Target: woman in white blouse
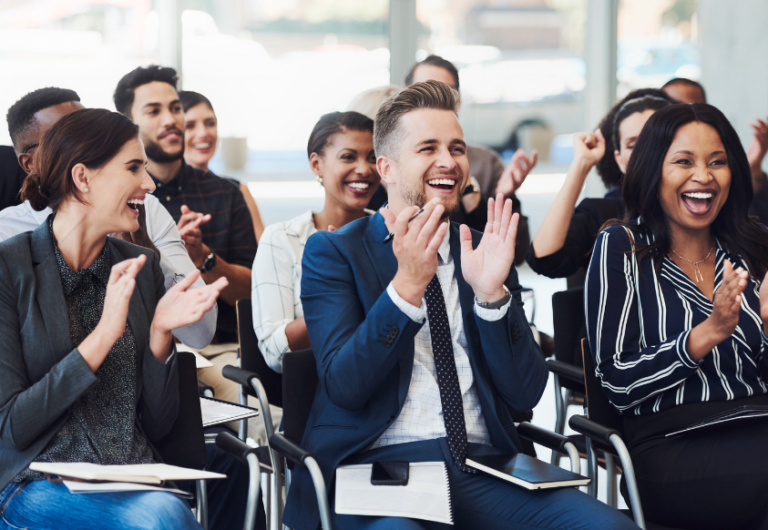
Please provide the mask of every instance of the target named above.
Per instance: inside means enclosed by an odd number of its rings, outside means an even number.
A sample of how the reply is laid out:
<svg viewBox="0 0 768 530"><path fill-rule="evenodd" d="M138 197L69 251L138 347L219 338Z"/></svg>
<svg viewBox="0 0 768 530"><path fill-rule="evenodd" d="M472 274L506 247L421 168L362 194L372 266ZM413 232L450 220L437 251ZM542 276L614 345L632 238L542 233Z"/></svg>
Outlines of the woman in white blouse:
<svg viewBox="0 0 768 530"><path fill-rule="evenodd" d="M252 269L252 296L254 329L259 341L259 347L268 365L277 372L282 372L282 358L285 353L311 347L304 319L300 298L301 262L306 241L317 230L333 230L366 215L365 208L379 185L380 179L377 173L373 142L373 121L360 113L350 111L325 114L314 127L308 143L308 151L310 166L318 181L325 188L325 204L320 212L309 211L293 219L266 227L261 238Z"/></svg>

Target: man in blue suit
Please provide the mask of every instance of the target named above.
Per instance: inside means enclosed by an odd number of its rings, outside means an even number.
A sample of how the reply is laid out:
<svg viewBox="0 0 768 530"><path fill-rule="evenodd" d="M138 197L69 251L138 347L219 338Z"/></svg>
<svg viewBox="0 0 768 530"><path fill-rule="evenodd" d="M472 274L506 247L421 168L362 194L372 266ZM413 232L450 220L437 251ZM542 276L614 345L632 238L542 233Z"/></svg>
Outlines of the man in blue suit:
<svg viewBox="0 0 768 530"><path fill-rule="evenodd" d="M332 233L320 231L309 238L304 252L301 297L309 335L317 361L319 384L302 445L315 455L332 492L334 471L339 465L391 460L447 462L455 526L462 528L484 529L509 528L637 528L627 517L575 489L531 492L487 475L475 473L463 464L467 455L517 453L520 443L506 406L525 411L537 405L547 382L547 369L524 316L517 276L513 263L518 214L512 214L511 200L488 200L488 224L483 234L446 222L457 206L468 174L466 147L456 113L458 94L444 83L429 81L412 85L384 103L376 116L374 138L379 173L388 185L389 205L373 216L356 221ZM295 470L283 522L298 530L315 530L319 519L311 478L304 470ZM335 515L335 526L340 529L416 529L441 528L445 525L414 519Z"/></svg>

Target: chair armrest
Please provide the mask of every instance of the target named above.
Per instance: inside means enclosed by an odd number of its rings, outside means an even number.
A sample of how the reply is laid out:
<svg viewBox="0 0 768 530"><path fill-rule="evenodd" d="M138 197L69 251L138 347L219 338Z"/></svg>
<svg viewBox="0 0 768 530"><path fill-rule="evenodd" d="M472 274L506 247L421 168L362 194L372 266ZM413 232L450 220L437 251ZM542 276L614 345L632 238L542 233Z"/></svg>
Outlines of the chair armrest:
<svg viewBox="0 0 768 530"><path fill-rule="evenodd" d="M615 429L611 429L591 420L585 416L581 415L574 415L569 420L569 424L572 429L590 438L610 446L614 445L610 438L614 435L621 437L621 433Z"/></svg>
<svg viewBox="0 0 768 530"><path fill-rule="evenodd" d="M216 438L216 445L223 450L229 453L246 465L248 455L253 454L259 456L258 447L252 447L248 445L229 432L220 432Z"/></svg>
<svg viewBox="0 0 768 530"><path fill-rule="evenodd" d="M546 361L549 371L559 376L583 385L584 383L584 376L583 369L576 366L552 359L546 359Z"/></svg>
<svg viewBox="0 0 768 530"><path fill-rule="evenodd" d="M296 464L305 467L304 461L310 457L315 458L312 454L288 439L282 433L275 433L270 437L269 442L271 448Z"/></svg>
<svg viewBox="0 0 768 530"><path fill-rule="evenodd" d="M235 382L244 387L250 390L252 378L259 379L258 374L231 365L227 365L222 368L222 374L225 378Z"/></svg>
<svg viewBox="0 0 768 530"><path fill-rule="evenodd" d="M557 451L562 454L568 455L565 444L573 442L567 437L542 428L527 422L522 422L517 425L518 435L523 438L547 448Z"/></svg>

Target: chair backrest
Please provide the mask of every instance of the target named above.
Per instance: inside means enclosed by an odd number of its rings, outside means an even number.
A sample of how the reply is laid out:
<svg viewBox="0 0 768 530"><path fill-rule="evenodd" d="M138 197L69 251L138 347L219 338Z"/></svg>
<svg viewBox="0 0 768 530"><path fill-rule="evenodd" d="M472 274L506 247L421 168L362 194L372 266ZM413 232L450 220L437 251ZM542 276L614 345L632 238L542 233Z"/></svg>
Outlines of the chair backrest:
<svg viewBox="0 0 768 530"><path fill-rule="evenodd" d="M318 381L317 369L313 351L309 349L286 354L283 359L283 376L284 380L283 395L283 421L284 435L292 442L300 445L313 403Z"/></svg>
<svg viewBox="0 0 768 530"><path fill-rule="evenodd" d="M623 435L623 422L621 417L612 406L603 390L601 383L595 372L595 363L591 353L590 347L587 339L582 339L582 352L584 368L584 376L586 391L586 398L588 414L589 418L605 427L616 430ZM606 449L608 449L613 453L613 447L600 447Z"/></svg>
<svg viewBox="0 0 768 530"><path fill-rule="evenodd" d="M555 359L561 362L579 367L583 366L581 359L581 341L586 335L584 307L584 286L580 286L554 293L552 297L553 319L555 346ZM563 387L583 393L584 389L582 385L563 378L559 381Z"/></svg>
<svg viewBox="0 0 768 530"><path fill-rule="evenodd" d="M253 329L252 306L251 299L239 299L236 303L237 323L240 361L242 369L258 374L260 380L266 392L270 404L282 408L282 375L271 369L267 364L258 346L258 340ZM245 388L249 394L256 397L251 388Z"/></svg>
<svg viewBox="0 0 768 530"><path fill-rule="evenodd" d="M197 374L195 356L188 352L176 352L179 375L179 412L173 427L165 437L153 444L161 456L164 462L171 465L196 469L204 469L207 465L207 460L203 424L197 380Z"/></svg>

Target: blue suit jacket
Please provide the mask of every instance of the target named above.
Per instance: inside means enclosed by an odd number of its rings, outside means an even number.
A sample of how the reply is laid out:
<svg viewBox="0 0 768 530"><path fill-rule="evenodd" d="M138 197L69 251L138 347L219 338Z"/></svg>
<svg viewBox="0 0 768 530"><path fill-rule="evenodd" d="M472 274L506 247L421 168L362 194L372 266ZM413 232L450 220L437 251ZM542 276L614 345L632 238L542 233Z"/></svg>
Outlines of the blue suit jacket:
<svg viewBox="0 0 768 530"><path fill-rule="evenodd" d="M334 232L319 231L308 239L303 257L301 295L306 323L317 362L319 382L302 445L316 456L330 489L335 468L346 458L364 449L374 442L400 413L410 385L414 354L414 339L422 324L414 322L395 305L385 291L397 271L397 262L390 243L382 243L388 232L382 216L378 213L349 224ZM516 453L520 443L505 403L520 411L532 409L540 399L547 381L547 368L524 315L516 271L513 266L505 283L514 298L507 316L493 323L476 317L473 310L474 293L462 276L458 225L452 223L450 240L469 355L478 395L493 446L507 453ZM298 530L312 530L317 527L319 516L311 478L306 471L297 468L291 483L284 523ZM473 245L477 246L482 234L472 231Z"/></svg>

